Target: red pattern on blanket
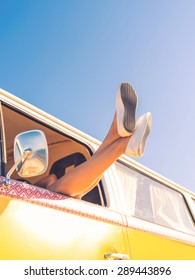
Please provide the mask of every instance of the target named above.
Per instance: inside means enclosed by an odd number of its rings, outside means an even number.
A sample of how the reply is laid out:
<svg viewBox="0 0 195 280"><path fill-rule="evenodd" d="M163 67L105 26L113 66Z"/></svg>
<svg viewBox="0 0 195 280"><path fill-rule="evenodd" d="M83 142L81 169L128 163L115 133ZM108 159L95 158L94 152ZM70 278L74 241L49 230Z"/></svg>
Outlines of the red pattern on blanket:
<svg viewBox="0 0 195 280"><path fill-rule="evenodd" d="M52 192L46 189L45 189L38 187L22 182L14 180L11 180L11 183L9 188L5 187L3 187L3 183L5 180L5 178L1 176L0 177L0 195L3 195L14 198L33 199L42 199L57 200L61 200L65 199L65 196L61 195L62 194Z"/></svg>

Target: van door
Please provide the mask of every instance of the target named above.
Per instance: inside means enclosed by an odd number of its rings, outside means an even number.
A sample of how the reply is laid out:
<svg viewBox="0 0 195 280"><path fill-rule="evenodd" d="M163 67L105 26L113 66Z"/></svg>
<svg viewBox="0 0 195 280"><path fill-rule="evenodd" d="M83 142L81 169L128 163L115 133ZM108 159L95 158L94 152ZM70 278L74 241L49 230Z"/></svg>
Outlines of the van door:
<svg viewBox="0 0 195 280"><path fill-rule="evenodd" d="M123 224L121 215L104 207L80 200L53 193L27 184L12 180L12 184L10 190L6 190L0 187L0 226L1 230L0 235L0 259L56 259L77 260L86 259L101 260L107 258L113 258L118 259L127 257L127 251L122 230ZM1 177L1 186L3 179Z"/></svg>

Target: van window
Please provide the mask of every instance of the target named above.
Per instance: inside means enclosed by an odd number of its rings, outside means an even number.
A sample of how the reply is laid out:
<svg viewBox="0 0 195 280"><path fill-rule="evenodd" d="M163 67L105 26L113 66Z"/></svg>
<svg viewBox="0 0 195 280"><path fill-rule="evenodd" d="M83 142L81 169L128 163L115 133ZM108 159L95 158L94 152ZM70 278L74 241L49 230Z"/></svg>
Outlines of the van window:
<svg viewBox="0 0 195 280"><path fill-rule="evenodd" d="M126 203L127 214L161 225L177 230L191 234L195 234L195 229L193 221L184 198L181 193L158 182L140 173L121 163L116 162L116 166L120 180L124 195Z"/></svg>
<svg viewBox="0 0 195 280"><path fill-rule="evenodd" d="M37 180L38 181L49 174L53 173L59 178L76 166L80 164L86 160L91 156L91 152L89 148L85 145L75 139L73 139L67 135L65 135L61 132L46 124L41 123L39 120L33 118L5 105L2 106L3 112L5 131L6 146L7 160L7 171L11 169L14 164L13 149L14 140L17 134L26 131L36 129L42 130L45 134L47 140L49 153L49 163L47 171L42 175L30 178L27 179L28 183L36 185ZM84 196L83 200L89 201L89 202L101 205L105 205L105 197L103 193L103 187L100 181L95 188ZM15 171L11 177L12 179L21 180L21 179Z"/></svg>
<svg viewBox="0 0 195 280"><path fill-rule="evenodd" d="M0 140L0 175L2 175L2 143Z"/></svg>

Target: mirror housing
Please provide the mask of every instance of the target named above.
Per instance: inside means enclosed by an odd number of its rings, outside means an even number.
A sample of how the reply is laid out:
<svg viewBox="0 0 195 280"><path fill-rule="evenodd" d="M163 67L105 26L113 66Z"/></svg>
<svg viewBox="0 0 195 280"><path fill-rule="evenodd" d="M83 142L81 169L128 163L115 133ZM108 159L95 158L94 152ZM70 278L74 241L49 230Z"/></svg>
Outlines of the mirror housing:
<svg viewBox="0 0 195 280"><path fill-rule="evenodd" d="M12 173L16 170L19 176L25 178L32 177L40 175L46 171L48 164L48 148L46 138L44 133L40 130L32 130L21 133L15 137L14 146L14 160L15 164L6 175L6 181L4 182L4 186L9 186L10 182L10 177Z"/></svg>
<svg viewBox="0 0 195 280"><path fill-rule="evenodd" d="M47 142L45 136L43 132L39 130L32 130L30 131L24 132L16 136L14 143L14 160L16 164L19 160L19 162L16 167L16 170L19 176L24 178L36 176L41 175L47 169L48 163L48 153ZM20 159L25 153L25 158L21 160Z"/></svg>

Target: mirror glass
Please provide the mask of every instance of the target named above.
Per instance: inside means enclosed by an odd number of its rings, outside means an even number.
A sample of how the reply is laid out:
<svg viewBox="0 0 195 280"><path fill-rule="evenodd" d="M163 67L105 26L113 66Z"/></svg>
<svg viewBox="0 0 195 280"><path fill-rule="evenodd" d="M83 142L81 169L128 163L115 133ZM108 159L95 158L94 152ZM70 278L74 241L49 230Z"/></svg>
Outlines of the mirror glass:
<svg viewBox="0 0 195 280"><path fill-rule="evenodd" d="M47 169L48 163L48 150L47 143L45 135L42 131L38 130L32 130L30 131L24 132L16 136L14 143L14 159L15 163L19 161L16 170L17 171L19 176L24 177L30 177L37 176L43 173ZM27 153L27 157L22 159L23 154Z"/></svg>

